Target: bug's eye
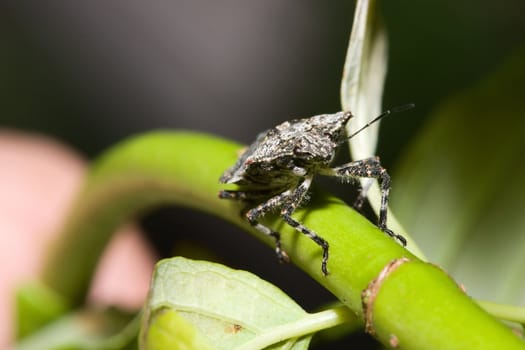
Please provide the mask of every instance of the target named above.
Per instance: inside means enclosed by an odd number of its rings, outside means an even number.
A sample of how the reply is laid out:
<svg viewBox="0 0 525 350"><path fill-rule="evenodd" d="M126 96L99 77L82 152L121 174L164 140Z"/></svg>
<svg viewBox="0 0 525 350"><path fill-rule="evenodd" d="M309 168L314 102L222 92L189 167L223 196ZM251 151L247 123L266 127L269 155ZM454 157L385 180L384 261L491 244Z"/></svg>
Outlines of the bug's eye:
<svg viewBox="0 0 525 350"><path fill-rule="evenodd" d="M259 165L254 168L260 167L259 168L266 171L271 169L271 166L267 163L263 162L259 164L256 165Z"/></svg>
<svg viewBox="0 0 525 350"><path fill-rule="evenodd" d="M301 154L302 152L302 147L298 145L296 145L293 150L293 153L297 155L297 154Z"/></svg>

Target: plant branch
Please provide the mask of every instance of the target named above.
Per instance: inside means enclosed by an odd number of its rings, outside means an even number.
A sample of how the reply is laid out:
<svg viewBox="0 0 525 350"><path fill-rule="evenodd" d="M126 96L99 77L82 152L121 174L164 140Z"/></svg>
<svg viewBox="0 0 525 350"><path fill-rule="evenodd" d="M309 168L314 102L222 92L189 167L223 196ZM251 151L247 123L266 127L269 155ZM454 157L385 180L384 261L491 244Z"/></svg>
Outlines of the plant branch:
<svg viewBox="0 0 525 350"><path fill-rule="evenodd" d="M363 317L361 294L390 262L397 259L409 260L384 279L376 293L370 324L376 337L385 344L392 344L392 338L404 349L438 348L443 349L525 349L524 343L498 321L487 314L466 295L446 273L432 265L422 262L341 201L315 189L309 205L297 211L295 217L330 242L329 275L325 277L321 271L321 251L316 244L275 218L269 218L266 223L282 233L282 242L292 261L330 291L359 317ZM216 215L240 226L268 244L273 245L272 241L249 226L239 215L240 204L218 199L218 179L221 173L236 160L240 145L206 135L184 132L154 132L125 141L102 156L95 164L62 233L50 251L43 278L45 283L76 305L82 302L94 270L104 247L117 227L124 221L145 210L166 203L175 203Z"/></svg>

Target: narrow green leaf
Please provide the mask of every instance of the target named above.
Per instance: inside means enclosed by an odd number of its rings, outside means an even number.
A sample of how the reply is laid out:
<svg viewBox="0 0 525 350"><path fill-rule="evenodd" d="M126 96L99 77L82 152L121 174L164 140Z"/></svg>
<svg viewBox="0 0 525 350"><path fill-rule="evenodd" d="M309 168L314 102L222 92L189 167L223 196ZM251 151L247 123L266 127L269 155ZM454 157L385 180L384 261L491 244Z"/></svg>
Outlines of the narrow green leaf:
<svg viewBox="0 0 525 350"><path fill-rule="evenodd" d="M348 126L348 134L353 133L373 118L379 115L381 111L383 89L387 68L387 36L383 25L376 10L376 0L357 0L352 30L343 72L343 77L341 85L341 102L343 110L350 111L355 115ZM377 143L379 125L377 122L350 140L352 159L363 159L374 155Z"/></svg>
<svg viewBox="0 0 525 350"><path fill-rule="evenodd" d="M508 61L496 72L470 89L451 98L434 112L426 125L403 158L399 171L394 175L395 185L392 197L393 205L401 220L432 260L441 264L466 287L468 293L477 298L507 303L525 304L525 184L525 107L523 96L525 89L525 52L521 52Z"/></svg>
<svg viewBox="0 0 525 350"><path fill-rule="evenodd" d="M233 349L252 340L267 329L299 320L309 315L278 288L245 271L234 270L218 264L201 261L194 261L179 257L160 261L156 267L143 321L141 349L183 349L176 344L182 341L175 335L180 333L179 325L182 321L190 335L180 334L181 337L190 338L192 346L184 349L207 349L194 344L213 344L213 349ZM283 341L276 339L277 344L270 349L288 349L299 350L308 348L310 336ZM188 328L188 324L192 324L194 328Z"/></svg>
<svg viewBox="0 0 525 350"><path fill-rule="evenodd" d="M376 0L358 0L356 5L352 29L345 61L341 86L341 100L342 110L351 111L354 116L347 127L347 134L351 135L381 113L382 107L382 98L388 58L387 53L388 46L386 30L377 10ZM350 139L350 152L354 160L364 159L375 156L379 130L379 121ZM398 221L390 209L388 227L395 232L404 236L408 241L407 249L420 258L424 260L425 256ZM367 194L373 209L378 215L381 195L377 182L370 179L361 179L362 188L370 188Z"/></svg>

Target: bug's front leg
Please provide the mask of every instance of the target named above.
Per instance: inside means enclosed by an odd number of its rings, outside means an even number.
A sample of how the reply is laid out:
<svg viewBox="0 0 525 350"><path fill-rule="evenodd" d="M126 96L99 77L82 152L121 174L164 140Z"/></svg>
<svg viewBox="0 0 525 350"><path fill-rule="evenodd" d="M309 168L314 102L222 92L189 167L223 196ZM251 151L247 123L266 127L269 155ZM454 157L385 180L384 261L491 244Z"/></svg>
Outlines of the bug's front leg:
<svg viewBox="0 0 525 350"><path fill-rule="evenodd" d="M306 227L291 216L295 210L303 200L310 186L313 177L307 177L288 197L281 211L281 215L287 224L308 237L323 249L323 255L321 269L324 275L328 275L327 264L329 253L329 246L328 242L311 230Z"/></svg>
<svg viewBox="0 0 525 350"><path fill-rule="evenodd" d="M390 236L396 238L404 247L406 244L406 240L403 236L396 234L391 230L387 228L387 210L390 188L390 177L385 169L381 166L378 156L351 162L335 168L327 169L322 171L323 174L340 178L347 180L355 178L374 178L378 180L380 186L381 196L381 203L379 212L378 227Z"/></svg>
<svg viewBox="0 0 525 350"><path fill-rule="evenodd" d="M288 262L289 258L285 251L281 247L280 234L277 232L258 222L258 219L263 216L268 212L272 210L282 206L285 199L290 195L290 191L286 191L271 198L267 201L249 210L244 214L250 224L259 231L270 237L274 238L275 242L275 248L276 254L280 262Z"/></svg>

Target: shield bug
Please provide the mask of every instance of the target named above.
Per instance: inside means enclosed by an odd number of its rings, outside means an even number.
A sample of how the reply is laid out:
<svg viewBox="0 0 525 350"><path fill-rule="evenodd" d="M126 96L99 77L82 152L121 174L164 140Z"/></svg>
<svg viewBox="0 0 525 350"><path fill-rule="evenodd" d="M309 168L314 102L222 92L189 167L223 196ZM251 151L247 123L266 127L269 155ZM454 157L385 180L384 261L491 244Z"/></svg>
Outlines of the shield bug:
<svg viewBox="0 0 525 350"><path fill-rule="evenodd" d="M306 196L315 175L323 175L339 178L345 181L361 178L373 178L378 180L381 191L381 203L377 225L383 231L406 246L406 239L387 228L387 208L390 186L390 177L385 169L381 166L378 156L354 161L335 167L331 166L339 146L381 118L394 111L389 109L348 137L346 133L346 125L352 117L351 112L340 112L333 114L326 114L283 122L275 127L259 134L256 139L242 154L234 165L225 171L219 179L220 183L240 185L238 190L223 190L218 193L220 198L259 204L243 212L249 223L256 229L275 240L276 252L279 261L288 261L288 255L281 249L280 234L259 222L260 218L270 211L280 210L280 215L286 223L311 239L322 248L323 253L321 269L324 275L328 274L327 265L329 250L329 242L291 216ZM413 104L396 108L396 111L412 108ZM356 203L361 203L365 195L362 190Z"/></svg>

